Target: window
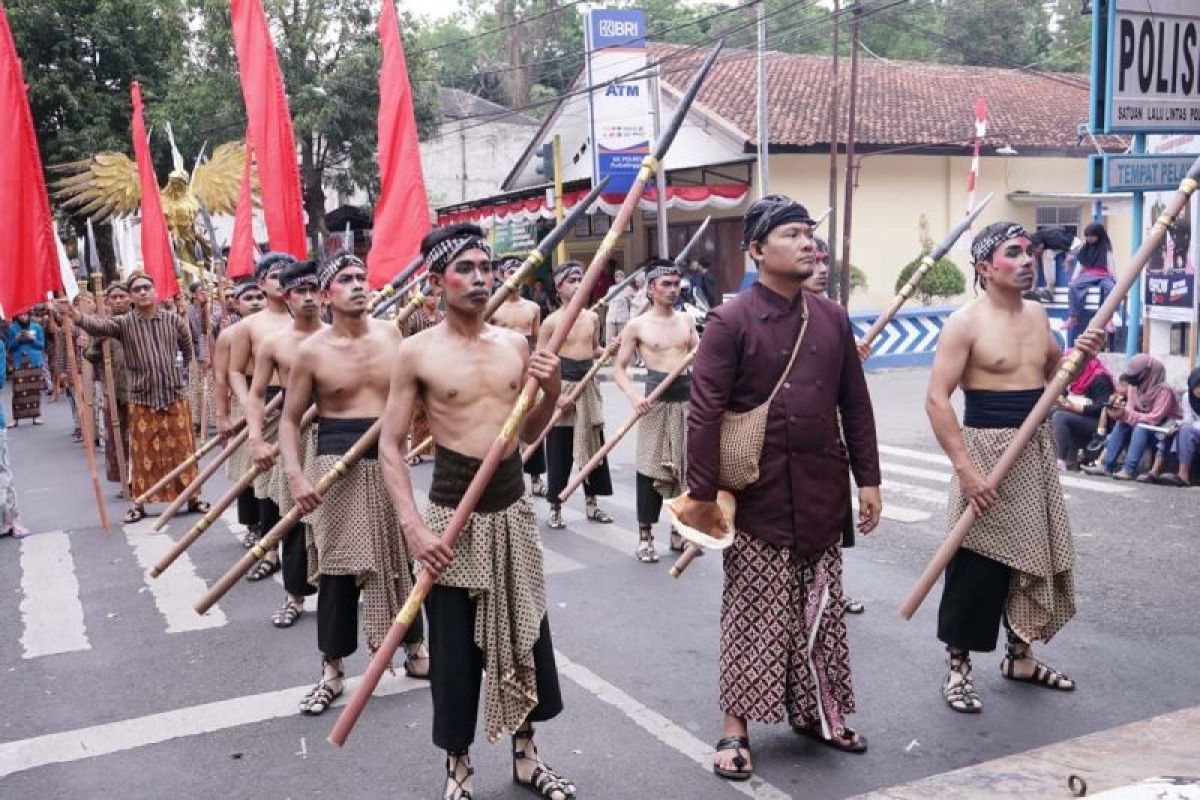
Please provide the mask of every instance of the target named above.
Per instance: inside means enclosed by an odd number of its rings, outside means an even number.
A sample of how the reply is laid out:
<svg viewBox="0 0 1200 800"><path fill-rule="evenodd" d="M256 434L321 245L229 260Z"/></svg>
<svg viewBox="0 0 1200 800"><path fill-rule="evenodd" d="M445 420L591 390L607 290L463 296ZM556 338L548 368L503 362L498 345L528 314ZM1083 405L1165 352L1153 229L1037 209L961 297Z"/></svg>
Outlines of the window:
<svg viewBox="0 0 1200 800"><path fill-rule="evenodd" d="M1077 233L1080 223L1080 206L1036 206L1036 227L1040 229L1050 227L1066 227L1073 233Z"/></svg>

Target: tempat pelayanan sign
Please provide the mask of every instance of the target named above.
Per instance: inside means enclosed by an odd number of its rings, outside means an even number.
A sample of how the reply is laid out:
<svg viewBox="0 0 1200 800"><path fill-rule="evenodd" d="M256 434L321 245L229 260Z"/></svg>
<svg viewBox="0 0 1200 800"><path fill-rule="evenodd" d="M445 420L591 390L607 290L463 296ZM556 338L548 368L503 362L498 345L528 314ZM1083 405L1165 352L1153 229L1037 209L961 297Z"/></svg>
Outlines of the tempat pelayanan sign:
<svg viewBox="0 0 1200 800"><path fill-rule="evenodd" d="M1090 191L1099 193L1144 191L1173 191L1187 174L1196 156L1149 153L1151 154L1107 154L1089 156L1091 181Z"/></svg>
<svg viewBox="0 0 1200 800"><path fill-rule="evenodd" d="M1094 4L1091 128L1095 132L1118 133L1200 133L1200 0L1099 0Z"/></svg>
<svg viewBox="0 0 1200 800"><path fill-rule="evenodd" d="M610 175L606 193L625 193L630 189L644 157L648 153L651 139L649 82L646 68L645 19L642 10L597 9L585 12L586 79L589 85L596 88L589 94L589 118L593 148L593 182Z"/></svg>

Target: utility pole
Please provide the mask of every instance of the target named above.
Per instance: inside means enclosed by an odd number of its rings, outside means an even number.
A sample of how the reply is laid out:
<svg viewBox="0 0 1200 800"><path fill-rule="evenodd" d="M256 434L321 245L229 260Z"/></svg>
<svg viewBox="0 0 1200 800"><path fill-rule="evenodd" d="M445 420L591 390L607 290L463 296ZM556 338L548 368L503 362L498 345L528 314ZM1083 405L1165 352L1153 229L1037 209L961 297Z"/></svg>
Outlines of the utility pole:
<svg viewBox="0 0 1200 800"><path fill-rule="evenodd" d="M839 26L840 0L833 0L832 56L830 88L831 93L829 115L830 119L829 218L828 231L829 250L829 264L832 275L837 275L838 263L833 243L836 242L838 229L837 190L839 123L839 89L838 85L839 39ZM830 280L827 291L831 298L837 298L837 283Z"/></svg>
<svg viewBox="0 0 1200 800"><path fill-rule="evenodd" d="M759 198L769 194L769 141L770 137L768 107L768 80L766 54L766 15L765 0L758 0L757 7L757 120L758 142L758 170Z"/></svg>
<svg viewBox="0 0 1200 800"><path fill-rule="evenodd" d="M563 174L561 136L556 133L552 139L553 181L556 225L562 223L564 216ZM565 241L561 241L556 247L556 264L563 264L567 259L567 253Z"/></svg>
<svg viewBox="0 0 1200 800"><path fill-rule="evenodd" d="M842 231L841 270L839 274L839 290L841 304L847 309L851 290L851 242L853 198L857 171L855 160L856 128L856 110L860 33L861 0L856 0L853 8L851 62L849 84L845 185L844 190L844 222ZM834 249L832 240L830 250Z"/></svg>

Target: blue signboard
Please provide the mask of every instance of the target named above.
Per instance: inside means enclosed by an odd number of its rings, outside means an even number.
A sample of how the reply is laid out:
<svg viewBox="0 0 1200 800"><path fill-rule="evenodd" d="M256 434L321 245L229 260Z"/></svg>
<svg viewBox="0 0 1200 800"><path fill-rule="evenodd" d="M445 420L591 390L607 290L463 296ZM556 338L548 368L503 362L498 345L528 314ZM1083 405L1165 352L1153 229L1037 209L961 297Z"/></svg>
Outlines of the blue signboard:
<svg viewBox="0 0 1200 800"><path fill-rule="evenodd" d="M1104 154L1089 156L1091 182L1090 191L1095 192L1143 192L1176 190L1196 157L1192 155L1150 154Z"/></svg>
<svg viewBox="0 0 1200 800"><path fill-rule="evenodd" d="M592 9L585 14L585 46L588 54L586 77L589 85L595 89L589 94L589 112L593 146L593 174L596 181L606 176L610 178L606 193L626 193L631 187L650 146L650 96L646 70L644 13L638 10Z"/></svg>

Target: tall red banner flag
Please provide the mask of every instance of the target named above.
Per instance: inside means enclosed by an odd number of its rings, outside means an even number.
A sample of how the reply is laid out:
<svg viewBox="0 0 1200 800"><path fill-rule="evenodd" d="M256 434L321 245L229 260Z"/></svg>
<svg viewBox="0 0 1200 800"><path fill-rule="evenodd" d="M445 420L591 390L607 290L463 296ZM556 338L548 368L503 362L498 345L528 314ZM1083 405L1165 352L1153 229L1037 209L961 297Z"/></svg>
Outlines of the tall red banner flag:
<svg viewBox="0 0 1200 800"><path fill-rule="evenodd" d="M368 257L368 275L371 288L380 288L419 254L420 241L431 228L419 151L417 130L411 88L393 0L383 0L378 30L382 47L382 61L379 83L378 140L381 189L375 212L371 247Z"/></svg>
<svg viewBox="0 0 1200 800"><path fill-rule="evenodd" d="M174 258L156 177L150 156L149 143L145 126L142 96L138 82L134 81L131 87L133 109L132 126L133 145L138 171L141 194L141 213L140 236L144 269L155 281L157 299L162 300L177 294L179 290L174 268Z"/></svg>
<svg viewBox="0 0 1200 800"><path fill-rule="evenodd" d="M271 249L288 253L300 259L307 255L302 194L293 128L284 85L267 21L260 0L231 0L232 22L242 87L250 133L249 139L255 151L262 204Z"/></svg>
<svg viewBox="0 0 1200 800"><path fill-rule="evenodd" d="M252 274L254 266L253 211L251 168L253 157L253 148L247 137L246 156L238 201L235 212L235 219L230 249L227 261L227 277L238 278Z"/></svg>
<svg viewBox="0 0 1200 800"><path fill-rule="evenodd" d="M46 300L47 292L61 288L58 259L47 192L21 65L3 6L0 4L0 110L0 195L0 219L4 220L5 232L0 238L0 305L10 317Z"/></svg>

